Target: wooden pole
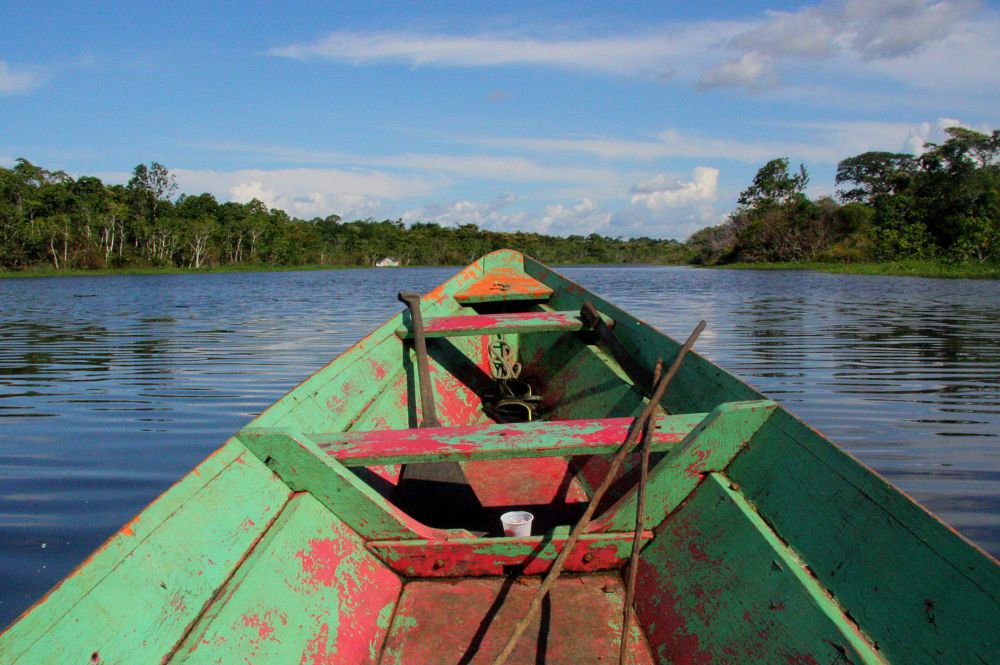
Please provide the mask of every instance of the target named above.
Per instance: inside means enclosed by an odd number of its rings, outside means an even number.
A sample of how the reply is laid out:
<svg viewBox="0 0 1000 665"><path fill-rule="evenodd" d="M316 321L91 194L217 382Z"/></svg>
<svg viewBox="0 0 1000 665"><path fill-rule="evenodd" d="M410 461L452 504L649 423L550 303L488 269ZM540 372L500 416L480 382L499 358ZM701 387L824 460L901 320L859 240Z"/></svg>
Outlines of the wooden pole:
<svg viewBox="0 0 1000 665"><path fill-rule="evenodd" d="M634 601L641 537L644 527L644 514L645 500L648 477L649 460L653 429L652 418L645 428L641 448L640 477L637 492L636 521L628 570L628 578L623 613L623 620L620 644L619 665L625 665L628 651L630 620ZM658 359L654 372L654 385L659 379L662 369L662 359Z"/></svg>
<svg viewBox="0 0 1000 665"><path fill-rule="evenodd" d="M398 299L407 305L411 315L414 341L414 347L417 358L417 363L422 413L423 417L420 427L439 427L430 379L428 357L421 308L421 300L420 295L412 292L399 292Z"/></svg>
<svg viewBox="0 0 1000 665"><path fill-rule="evenodd" d="M515 626L512 634L503 648L493 662L493 665L503 665L512 653L518 641L541 607L544 598L557 580L568 557L574 548L581 534L590 522L599 503L615 479L626 457L643 431L688 352L706 325L706 321L700 321L679 351L666 375L662 377L648 403L634 422L625 441L615 455L605 478L592 495L584 513L571 531L563 547L533 598L527 611Z"/></svg>

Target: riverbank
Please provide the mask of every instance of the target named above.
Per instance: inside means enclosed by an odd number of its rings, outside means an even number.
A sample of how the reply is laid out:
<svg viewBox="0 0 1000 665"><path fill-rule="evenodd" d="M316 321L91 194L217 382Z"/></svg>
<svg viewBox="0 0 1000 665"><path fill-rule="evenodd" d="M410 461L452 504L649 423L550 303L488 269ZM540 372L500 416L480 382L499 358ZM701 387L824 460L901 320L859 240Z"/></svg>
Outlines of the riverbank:
<svg viewBox="0 0 1000 665"><path fill-rule="evenodd" d="M784 263L737 263L711 266L715 268L745 270L807 270L843 274L905 276L957 279L1000 279L1000 264L992 263L950 263L933 260L907 260L905 261L848 263L818 262Z"/></svg>
<svg viewBox="0 0 1000 665"><path fill-rule="evenodd" d="M217 273L272 272L331 270L339 270L362 267L363 266L346 266L311 264L291 266L267 264L229 264L217 266L198 268L168 267L136 267L89 269L75 269L57 270L51 267L44 267L13 271L0 271L0 278L74 277L87 276L142 275L200 274Z"/></svg>

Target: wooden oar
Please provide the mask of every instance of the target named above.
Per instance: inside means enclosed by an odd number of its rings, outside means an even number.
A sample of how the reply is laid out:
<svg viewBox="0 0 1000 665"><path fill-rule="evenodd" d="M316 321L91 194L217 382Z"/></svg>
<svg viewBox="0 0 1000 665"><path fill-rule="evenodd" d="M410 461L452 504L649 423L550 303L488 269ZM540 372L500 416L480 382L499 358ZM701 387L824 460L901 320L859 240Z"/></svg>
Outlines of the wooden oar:
<svg viewBox="0 0 1000 665"><path fill-rule="evenodd" d="M590 522L599 503L616 478L617 474L628 455L646 426L670 383L680 367L685 357L706 325L706 321L700 321L679 351L667 374L660 379L648 403L634 422L625 441L615 455L605 478L592 495L585 511L571 531L569 536L532 600L526 613L515 626L512 634L499 654L493 661L493 665L501 665L507 661L518 641L541 607L543 600L557 580L569 555L573 550L580 536Z"/></svg>
<svg viewBox="0 0 1000 665"><path fill-rule="evenodd" d="M640 477L637 490L636 520L631 553L629 561L628 578L623 613L623 621L620 644L619 665L625 665L627 657L631 611L634 599L641 540L641 535L644 528L644 512L648 473L650 451L653 431L653 418L645 426L641 447ZM654 371L654 385L658 382L662 369L662 359L658 359Z"/></svg>
<svg viewBox="0 0 1000 665"><path fill-rule="evenodd" d="M421 423L421 427L439 427L430 379L426 340L421 309L421 299L418 293L400 291L397 298L408 306L411 316L415 351L417 358L419 389L423 419Z"/></svg>

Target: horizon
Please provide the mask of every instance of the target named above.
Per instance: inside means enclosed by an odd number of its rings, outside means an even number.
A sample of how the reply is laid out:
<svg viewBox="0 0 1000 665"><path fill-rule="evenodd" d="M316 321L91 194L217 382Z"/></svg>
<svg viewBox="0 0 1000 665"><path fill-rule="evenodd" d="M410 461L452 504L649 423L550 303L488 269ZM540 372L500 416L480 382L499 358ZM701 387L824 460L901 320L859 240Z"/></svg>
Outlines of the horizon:
<svg viewBox="0 0 1000 665"><path fill-rule="evenodd" d="M124 185L136 164L159 161L176 176L180 194L212 193L220 201L246 202L254 197L297 218L398 219L451 226L470 223L491 231L686 239L697 229L722 223L759 167L776 156L807 165L811 198L832 195L837 161L870 150L919 153L924 143L942 141L945 127L960 125L983 131L1000 125L1000 14L995 3L898 1L873 5L856 2L718 4L680 9L639 3L611 10L587 3L568 8L548 3L504 11L437 4L415 11L385 3L362 7L242 5L240 12L192 4L101 12L67 3L9 8L5 44L0 50L0 123L15 130L0 138L0 167L22 156L38 166Z"/></svg>

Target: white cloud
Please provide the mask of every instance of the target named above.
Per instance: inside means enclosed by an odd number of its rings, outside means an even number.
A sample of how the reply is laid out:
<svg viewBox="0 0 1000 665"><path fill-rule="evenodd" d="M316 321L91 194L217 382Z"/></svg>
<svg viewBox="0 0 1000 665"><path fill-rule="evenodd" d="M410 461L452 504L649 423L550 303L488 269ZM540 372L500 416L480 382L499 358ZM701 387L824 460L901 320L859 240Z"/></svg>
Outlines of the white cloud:
<svg viewBox="0 0 1000 665"><path fill-rule="evenodd" d="M697 167L693 170L691 180L686 182L667 174L659 174L653 177L636 183L631 190L630 203L641 204L654 211L660 211L668 209L715 202L718 184L719 170L711 167Z"/></svg>
<svg viewBox="0 0 1000 665"><path fill-rule="evenodd" d="M636 34L608 37L584 37L573 39L551 39L490 34L450 35L403 32L335 32L317 41L270 49L270 55L299 59L326 59L354 64L385 61L445 67L479 67L509 65L541 65L628 75L670 75L673 63L695 52L706 48L722 34L733 31L719 21L712 31L706 31L702 25L683 26L648 34Z"/></svg>
<svg viewBox="0 0 1000 665"><path fill-rule="evenodd" d="M380 211L382 199L399 199L415 196L426 196L437 190L439 183L432 178L416 175L398 175L375 171L353 171L327 168L323 169L296 168L267 170L253 169L226 171L171 169L176 178L181 191L191 193L209 192L222 200L233 200L244 202L257 198L269 206L282 209L293 215L306 218L334 213L346 217L367 217Z"/></svg>
<svg viewBox="0 0 1000 665"><path fill-rule="evenodd" d="M18 66L12 65L6 61L0 60L0 95L9 95L24 94L32 91L39 87L46 81L46 77L42 70L36 67Z"/></svg>
<svg viewBox="0 0 1000 665"><path fill-rule="evenodd" d="M748 140L733 138L720 138L668 129L646 140L610 138L563 138L495 137L476 140L476 144L541 153L585 154L607 160L626 161L647 161L672 158L713 159L761 164L777 156L784 156L813 163L835 164L848 156L871 150L918 152L934 126L937 130L935 141L943 138L943 127L957 125L958 121L943 119L933 122L840 121L836 122L776 122L774 134L800 136L799 140ZM986 132L987 126L976 128Z"/></svg>
<svg viewBox="0 0 1000 665"><path fill-rule="evenodd" d="M729 88L758 92L784 85L821 84L832 80L840 91L850 91L855 103L861 94L852 78L897 82L925 91L944 81L951 87L977 92L976 82L998 82L997 57L1000 53L1000 22L994 10L982 10L980 3L961 0L829 0L790 11L768 11L756 18L729 21L709 20L662 24L624 34L573 34L563 28L555 38L522 32L454 34L419 32L334 32L321 39L272 49L272 55L303 60L324 59L356 65L385 62L438 67L490 67L512 65L544 66L607 74L676 80L702 89ZM830 100L814 96L803 100L829 104ZM830 67L816 67L819 61L829 61Z"/></svg>
<svg viewBox="0 0 1000 665"><path fill-rule="evenodd" d="M541 233L565 236L570 235L588 235L592 233L607 233L613 214L599 209L594 201L589 198L585 198L575 205L557 204L546 206L545 213L535 224L535 230Z"/></svg>
<svg viewBox="0 0 1000 665"><path fill-rule="evenodd" d="M753 93L777 85L777 78L772 70L769 59L756 52L748 52L733 60L719 65L703 73L696 84L699 89L726 88L743 88Z"/></svg>
<svg viewBox="0 0 1000 665"><path fill-rule="evenodd" d="M518 201L513 194L507 193L488 201L457 200L445 203L433 203L405 212L401 218L406 222L431 222L446 226L459 226L465 224L474 224L482 228L507 231L523 229L526 218L525 212L507 210Z"/></svg>

